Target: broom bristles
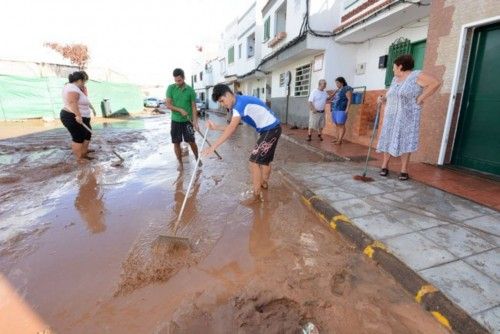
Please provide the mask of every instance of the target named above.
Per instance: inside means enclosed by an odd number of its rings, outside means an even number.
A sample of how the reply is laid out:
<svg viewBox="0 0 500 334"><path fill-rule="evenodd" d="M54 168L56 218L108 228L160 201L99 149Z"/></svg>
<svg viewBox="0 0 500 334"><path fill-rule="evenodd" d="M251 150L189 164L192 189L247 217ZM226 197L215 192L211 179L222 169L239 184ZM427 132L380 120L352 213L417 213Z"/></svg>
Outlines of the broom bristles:
<svg viewBox="0 0 500 334"><path fill-rule="evenodd" d="M352 179L359 181L366 182L370 182L374 181L374 179L370 177L368 177L364 175L356 175L352 177L354 178Z"/></svg>

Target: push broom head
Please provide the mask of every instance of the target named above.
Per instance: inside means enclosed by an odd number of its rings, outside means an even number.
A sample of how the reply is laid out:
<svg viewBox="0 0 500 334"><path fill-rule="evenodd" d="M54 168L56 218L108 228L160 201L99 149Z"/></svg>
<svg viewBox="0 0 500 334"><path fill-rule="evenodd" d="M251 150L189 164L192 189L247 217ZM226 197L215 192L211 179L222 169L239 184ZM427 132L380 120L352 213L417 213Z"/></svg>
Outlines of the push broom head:
<svg viewBox="0 0 500 334"><path fill-rule="evenodd" d="M354 175L353 178L355 180L363 182L370 182L374 181L374 179L365 175Z"/></svg>

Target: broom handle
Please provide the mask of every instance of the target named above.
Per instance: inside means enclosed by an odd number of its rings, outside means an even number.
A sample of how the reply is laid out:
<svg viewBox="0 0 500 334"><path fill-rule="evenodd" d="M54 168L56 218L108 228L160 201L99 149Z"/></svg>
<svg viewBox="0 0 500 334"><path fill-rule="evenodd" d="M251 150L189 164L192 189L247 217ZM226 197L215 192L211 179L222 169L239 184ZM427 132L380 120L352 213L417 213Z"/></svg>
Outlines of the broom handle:
<svg viewBox="0 0 500 334"><path fill-rule="evenodd" d="M374 138L375 137L376 129L378 123L379 115L381 107L381 103L377 102L376 112L376 116L375 119L372 133L369 146L363 174L363 176L366 176L367 172L368 163L370 156L371 151Z"/></svg>
<svg viewBox="0 0 500 334"><path fill-rule="evenodd" d="M219 153L215 150L214 151L214 152L221 161L222 159L222 158ZM206 143L211 147L212 146L210 142L206 139L205 138ZM200 130L197 129L197 132L201 135L203 135Z"/></svg>
<svg viewBox="0 0 500 334"><path fill-rule="evenodd" d="M222 158L220 154L215 150L214 151L214 152L221 161L222 159ZM188 119L192 126L194 127L192 123L192 120L188 115ZM207 144L211 147L212 146L210 142L206 139L205 139ZM203 135L199 129L196 129L197 132L201 135Z"/></svg>
<svg viewBox="0 0 500 334"><path fill-rule="evenodd" d="M112 153L116 156L122 161L124 161L123 157L118 154L112 147L111 149ZM93 134L93 132L86 124L82 123L81 124L92 136ZM107 145L106 143L105 145Z"/></svg>
<svg viewBox="0 0 500 334"><path fill-rule="evenodd" d="M199 166L199 162L201 157L201 153L203 149L205 143L209 128L207 127L204 134L203 139L203 141L201 147L199 151L198 158L196 161L195 167L188 186L181 208L178 219L174 227L174 231L176 230L177 226L181 219L186 205L190 190L194 180L196 173L197 170Z"/></svg>

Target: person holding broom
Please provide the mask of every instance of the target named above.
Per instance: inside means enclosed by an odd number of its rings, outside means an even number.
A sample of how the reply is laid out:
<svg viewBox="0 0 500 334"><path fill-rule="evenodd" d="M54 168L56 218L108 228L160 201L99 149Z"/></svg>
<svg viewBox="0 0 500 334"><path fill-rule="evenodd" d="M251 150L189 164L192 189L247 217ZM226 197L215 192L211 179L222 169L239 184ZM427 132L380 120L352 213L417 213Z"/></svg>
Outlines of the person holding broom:
<svg viewBox="0 0 500 334"><path fill-rule="evenodd" d="M249 160L252 178L253 190L248 198L244 199L243 204L251 204L263 201L261 189L268 189L268 184L271 172L271 162L273 161L275 152L281 133L281 124L279 120L267 105L259 99L255 97L242 95L235 95L227 85L221 84L214 85L212 97L213 101L221 103L224 107L232 111L232 118L230 122L227 126L217 126L212 121L207 121L208 129L224 131L212 146L203 150L202 156L209 156L233 134L237 128L241 120L252 127L259 133L259 137L255 146L251 152Z"/></svg>
<svg viewBox="0 0 500 334"><path fill-rule="evenodd" d="M185 83L184 71L180 68L176 68L173 73L175 83L168 86L166 94L166 104L168 109L171 110L171 139L174 146L174 151L179 164L179 169L183 168L181 142L183 141L189 144L196 160L198 160L198 148L196 143L194 129L199 130L197 116L195 100L196 96L194 89Z"/></svg>

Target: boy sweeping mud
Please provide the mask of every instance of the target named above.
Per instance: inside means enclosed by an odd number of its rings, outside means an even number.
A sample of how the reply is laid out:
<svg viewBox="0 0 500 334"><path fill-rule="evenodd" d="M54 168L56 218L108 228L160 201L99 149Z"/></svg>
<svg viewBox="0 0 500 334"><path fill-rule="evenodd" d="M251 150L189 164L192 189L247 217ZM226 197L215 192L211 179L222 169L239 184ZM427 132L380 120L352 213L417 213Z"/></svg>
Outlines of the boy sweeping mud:
<svg viewBox="0 0 500 334"><path fill-rule="evenodd" d="M261 189L267 189L269 179L271 172L271 163L273 160L277 144L281 134L281 128L280 121L268 107L259 99L254 97L241 95L235 95L227 85L219 84L213 87L212 98L214 102L219 102L226 108L232 111L232 118L230 122L227 126L218 126L209 120L207 124L210 129L223 131L223 133L211 147L204 149L202 155L207 156L211 154L231 136L237 128L241 120L256 129L260 136L249 158L253 184L253 191L248 198L243 201L248 204L262 201L262 196Z"/></svg>

